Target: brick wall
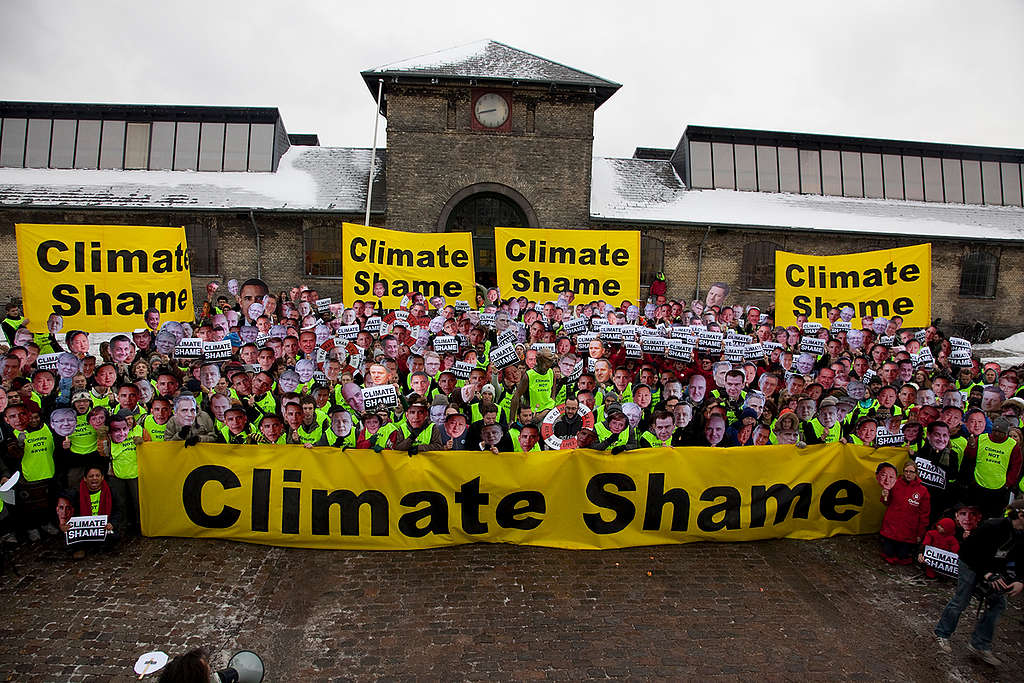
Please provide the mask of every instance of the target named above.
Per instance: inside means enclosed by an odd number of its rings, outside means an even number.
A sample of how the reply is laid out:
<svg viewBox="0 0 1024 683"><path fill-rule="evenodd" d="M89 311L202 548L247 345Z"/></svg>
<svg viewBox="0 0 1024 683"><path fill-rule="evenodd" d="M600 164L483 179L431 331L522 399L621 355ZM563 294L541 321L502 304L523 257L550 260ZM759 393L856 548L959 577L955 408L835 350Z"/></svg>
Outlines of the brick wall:
<svg viewBox="0 0 1024 683"><path fill-rule="evenodd" d="M511 130L507 133L491 133L471 130L471 95L469 89L405 88L388 91L388 205L387 228L421 231L435 231L445 205L456 192L476 183L500 183L518 192L531 204L540 225L552 227L586 227L589 222L589 203L593 129L593 100L582 96L552 95L544 91L518 90L511 93ZM455 108L454 126L449 127L449 105ZM534 110L531 133L529 109Z"/></svg>
<svg viewBox="0 0 1024 683"><path fill-rule="evenodd" d="M703 253L699 291L702 299L712 282L722 281L732 285L731 302L764 306L774 303L774 290L746 290L742 289L743 253L745 244L765 240L772 241L785 251L821 255L832 255L921 244L922 240L835 234L820 235L812 233L729 229L692 226L669 227L637 224L628 225L596 224L595 227L621 228L634 227L665 242L665 268L669 297L689 300L694 296L699 246L707 233ZM959 296L961 258L978 243L947 241L932 241L932 317L956 324L981 320L990 325L990 333L998 338L1020 331L1024 326L1024 246L991 246L1000 254L996 297L991 299Z"/></svg>

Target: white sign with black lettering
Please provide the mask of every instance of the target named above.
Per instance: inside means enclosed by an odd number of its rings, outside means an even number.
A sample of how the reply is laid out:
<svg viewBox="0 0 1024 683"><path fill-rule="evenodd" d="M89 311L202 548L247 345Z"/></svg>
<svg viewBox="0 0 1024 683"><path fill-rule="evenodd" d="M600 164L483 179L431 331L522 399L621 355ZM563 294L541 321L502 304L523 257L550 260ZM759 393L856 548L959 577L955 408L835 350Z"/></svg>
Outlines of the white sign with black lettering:
<svg viewBox="0 0 1024 683"><path fill-rule="evenodd" d="M328 297L327 298L323 298L315 300L315 305L317 312L322 313L328 311L332 302L332 298Z"/></svg>
<svg viewBox="0 0 1024 683"><path fill-rule="evenodd" d="M832 333L847 332L851 330L852 328L851 322L838 320L831 323L830 330Z"/></svg>
<svg viewBox="0 0 1024 683"><path fill-rule="evenodd" d="M802 324L802 333L806 335L812 335L818 333L822 328L822 323L807 321Z"/></svg>
<svg viewBox="0 0 1024 683"><path fill-rule="evenodd" d="M927 329L920 329L914 332L914 337L921 345L925 344L927 336Z"/></svg>
<svg viewBox="0 0 1024 683"><path fill-rule="evenodd" d="M922 346L919 353L910 355L913 363L914 363L915 367L920 366L929 366L933 364L934 360L930 347Z"/></svg>
<svg viewBox="0 0 1024 683"><path fill-rule="evenodd" d="M738 343L744 344L749 344L753 341L750 335L736 333L735 330L729 330L727 337L728 340L732 340Z"/></svg>
<svg viewBox="0 0 1024 683"><path fill-rule="evenodd" d="M600 336L603 332L604 328L610 326L607 322L600 319L592 319L591 327L591 331L596 334Z"/></svg>
<svg viewBox="0 0 1024 683"><path fill-rule="evenodd" d="M745 344L738 344L730 340L726 340L724 351L724 359L734 363L742 362L744 360L745 348Z"/></svg>
<svg viewBox="0 0 1024 683"><path fill-rule="evenodd" d="M949 363L962 367L967 367L972 365L972 354L971 349L957 348L953 348L950 353L949 358Z"/></svg>
<svg viewBox="0 0 1024 683"><path fill-rule="evenodd" d="M664 354L666 346L666 341L664 338L655 336L646 336L641 338L640 345L643 352L650 354Z"/></svg>
<svg viewBox="0 0 1024 683"><path fill-rule="evenodd" d="M763 360L765 356L765 349L761 343L752 343L744 345L744 356L746 360L759 361Z"/></svg>
<svg viewBox="0 0 1024 683"><path fill-rule="evenodd" d="M968 340L962 338L956 337L950 337L949 340L950 344L953 349L965 349L970 350L972 346Z"/></svg>
<svg viewBox="0 0 1024 683"><path fill-rule="evenodd" d="M570 336L580 334L586 331L588 324L588 319L580 317L573 317L562 320L563 334Z"/></svg>
<svg viewBox="0 0 1024 683"><path fill-rule="evenodd" d="M640 359L644 355L640 344L636 342L627 341L623 343L625 350L625 358Z"/></svg>
<svg viewBox="0 0 1024 683"><path fill-rule="evenodd" d="M578 360L575 365L573 369L566 379L571 382L575 382L582 375L583 369L583 360Z"/></svg>
<svg viewBox="0 0 1024 683"><path fill-rule="evenodd" d="M508 344L508 343L515 344L518 340L518 327L509 326L509 328L497 334L497 343L501 345Z"/></svg>
<svg viewBox="0 0 1024 683"><path fill-rule="evenodd" d="M761 343L767 354L774 350L782 349L783 347L781 343L770 341L766 341Z"/></svg>
<svg viewBox="0 0 1024 683"><path fill-rule="evenodd" d="M500 369L514 365L519 362L519 358L514 343L505 343L492 348L490 352L490 362L495 368Z"/></svg>
<svg viewBox="0 0 1024 683"><path fill-rule="evenodd" d="M272 338L270 335L258 335L256 338L255 343L258 349L263 349L267 341Z"/></svg>
<svg viewBox="0 0 1024 683"><path fill-rule="evenodd" d="M451 370L458 380L468 380L471 371L476 368L475 364L463 362L464 361L457 361L454 365Z"/></svg>
<svg viewBox="0 0 1024 683"><path fill-rule="evenodd" d="M598 338L598 334L591 332L589 333L581 334L577 336L576 344L577 348L581 350L586 349L589 345L591 341Z"/></svg>
<svg viewBox="0 0 1024 683"><path fill-rule="evenodd" d="M878 336L877 343L883 346L892 347L895 343L895 336L891 335Z"/></svg>
<svg viewBox="0 0 1024 683"><path fill-rule="evenodd" d="M623 341L629 341L635 339L638 334L638 331L642 328L635 324L629 324L625 325L621 325L622 335Z"/></svg>
<svg viewBox="0 0 1024 683"><path fill-rule="evenodd" d="M94 516L82 516L70 518L67 523L66 540L68 545L84 542L102 542L106 536L107 515L96 515Z"/></svg>
<svg viewBox="0 0 1024 683"><path fill-rule="evenodd" d="M918 476L923 483L931 488L946 489L947 480L946 473L941 467L922 457L917 457L915 460L918 470Z"/></svg>
<svg viewBox="0 0 1024 683"><path fill-rule="evenodd" d="M324 372L318 370L313 372L313 380L315 384L323 386L329 386L329 380L327 376Z"/></svg>
<svg viewBox="0 0 1024 683"><path fill-rule="evenodd" d="M382 325L382 319L378 316L372 316L367 319L364 326L364 330L368 331L373 335L379 335Z"/></svg>
<svg viewBox="0 0 1024 683"><path fill-rule="evenodd" d="M592 357L587 357L587 371L593 373L596 366L597 359Z"/></svg>
<svg viewBox="0 0 1024 683"><path fill-rule="evenodd" d="M699 331L692 328L685 327L679 326L681 327L673 327L671 331L671 337L685 341L688 343L696 344L697 342Z"/></svg>
<svg viewBox="0 0 1024 683"><path fill-rule="evenodd" d="M457 353L459 348L458 339L454 336L448 335L444 335L433 338L433 349L438 353Z"/></svg>
<svg viewBox="0 0 1024 683"><path fill-rule="evenodd" d="M802 337L801 342L800 349L802 353L807 353L819 356L823 354L825 349L825 340L814 337Z"/></svg>
<svg viewBox="0 0 1024 683"><path fill-rule="evenodd" d="M340 326L335 330L336 339L341 339L347 341L355 340L360 330L358 325L352 324L354 325L346 325Z"/></svg>
<svg viewBox="0 0 1024 683"><path fill-rule="evenodd" d="M889 432L884 427L880 427L876 433L876 444L878 447L895 446L902 446L905 442L905 438L902 432L894 434Z"/></svg>
<svg viewBox="0 0 1024 683"><path fill-rule="evenodd" d="M399 405L397 391L394 385L388 384L386 385L363 387L362 392L365 410L368 412L381 407L394 407Z"/></svg>
<svg viewBox="0 0 1024 683"><path fill-rule="evenodd" d="M458 313L468 312L470 309L470 305L468 301L464 300L456 300L454 304L454 310Z"/></svg>
<svg viewBox="0 0 1024 683"><path fill-rule="evenodd" d="M544 352L555 353L555 344L550 342L542 343L538 343L536 342L531 345L531 348L535 349L539 353Z"/></svg>
<svg viewBox="0 0 1024 683"><path fill-rule="evenodd" d="M202 353L204 360L213 361L223 361L230 360L232 351L231 343L228 339L218 341L209 341L203 342L203 351Z"/></svg>
<svg viewBox="0 0 1024 683"><path fill-rule="evenodd" d="M622 330L622 326L616 325L605 325L600 332L600 337L604 340L611 343L621 343L623 339Z"/></svg>
<svg viewBox="0 0 1024 683"><path fill-rule="evenodd" d="M36 360L36 367L40 370L54 370L57 365L57 359L63 353L51 353L47 354L43 354L38 356Z"/></svg>
<svg viewBox="0 0 1024 683"><path fill-rule="evenodd" d="M938 573L954 578L958 577L958 569L959 559L958 554L950 551L927 545L923 551L924 564Z"/></svg>
<svg viewBox="0 0 1024 683"><path fill-rule="evenodd" d="M204 340L196 338L183 338L176 346L174 352L175 357L182 359L203 357L204 353ZM227 342L230 347L230 342Z"/></svg>
<svg viewBox="0 0 1024 683"><path fill-rule="evenodd" d="M720 331L703 330L698 333L698 345L700 349L713 351L720 350L722 347L724 336Z"/></svg>
<svg viewBox="0 0 1024 683"><path fill-rule="evenodd" d="M672 360L688 362L692 360L694 346L686 343L680 340L670 339L672 340L666 340L665 357Z"/></svg>

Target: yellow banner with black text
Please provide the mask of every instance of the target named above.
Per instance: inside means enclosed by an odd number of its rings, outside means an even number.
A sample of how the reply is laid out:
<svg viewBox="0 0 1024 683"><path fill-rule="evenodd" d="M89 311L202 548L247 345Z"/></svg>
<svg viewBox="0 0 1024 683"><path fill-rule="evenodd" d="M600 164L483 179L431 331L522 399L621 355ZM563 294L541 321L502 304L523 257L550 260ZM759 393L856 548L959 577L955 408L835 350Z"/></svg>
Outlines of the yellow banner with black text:
<svg viewBox="0 0 1024 683"><path fill-rule="evenodd" d="M775 251L775 324L785 326L795 324L798 316L803 315L810 321L828 325L829 309L850 307L854 309L852 327L860 328L863 317L903 317L903 327L927 327L931 322L931 244L921 244L914 246L830 256L822 256L791 253L779 250Z"/></svg>
<svg viewBox="0 0 1024 683"><path fill-rule="evenodd" d="M120 332L142 327L145 311L153 307L160 312L162 321L192 321L194 316L186 235L183 227L16 224L16 237L24 312L31 330L47 330L47 319L54 314L63 316L63 329L91 332Z"/></svg>
<svg viewBox="0 0 1024 683"><path fill-rule="evenodd" d="M344 223L342 261L344 301L350 305L357 300L377 300L386 308L392 309L401 307L403 297L414 292L422 294L427 298L442 297L450 304L462 299L475 306L476 298L472 235L468 233L413 233Z"/></svg>
<svg viewBox="0 0 1024 683"><path fill-rule="evenodd" d="M578 549L598 549L704 541L741 541L787 537L800 539L877 532L884 512L874 470L883 461L902 466L906 451L836 444L797 448L790 446L741 447L728 450L706 448L644 449L618 455L588 450L548 451L528 453L440 452L416 454L278 446L239 446L202 444L186 449L181 442L147 442L141 446L139 458L143 532L149 536L209 537L273 545L333 549L419 549L475 542L496 542Z"/></svg>
<svg viewBox="0 0 1024 683"><path fill-rule="evenodd" d="M563 292L575 293L574 303L585 304L600 300L617 305L624 299L636 304L640 295L640 231L538 229L495 227L495 253L498 285L503 298L523 296L538 302L556 301Z"/></svg>

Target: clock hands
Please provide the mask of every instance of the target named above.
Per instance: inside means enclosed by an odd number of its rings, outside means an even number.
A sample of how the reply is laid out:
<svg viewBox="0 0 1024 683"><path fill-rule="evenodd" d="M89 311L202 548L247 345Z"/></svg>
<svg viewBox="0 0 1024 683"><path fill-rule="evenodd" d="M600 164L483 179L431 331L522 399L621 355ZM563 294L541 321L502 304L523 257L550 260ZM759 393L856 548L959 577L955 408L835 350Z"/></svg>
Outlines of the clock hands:
<svg viewBox="0 0 1024 683"><path fill-rule="evenodd" d="M492 113L498 110L496 109L498 108L490 108L492 109L483 110L479 110L477 113L478 115L483 114Z"/></svg>

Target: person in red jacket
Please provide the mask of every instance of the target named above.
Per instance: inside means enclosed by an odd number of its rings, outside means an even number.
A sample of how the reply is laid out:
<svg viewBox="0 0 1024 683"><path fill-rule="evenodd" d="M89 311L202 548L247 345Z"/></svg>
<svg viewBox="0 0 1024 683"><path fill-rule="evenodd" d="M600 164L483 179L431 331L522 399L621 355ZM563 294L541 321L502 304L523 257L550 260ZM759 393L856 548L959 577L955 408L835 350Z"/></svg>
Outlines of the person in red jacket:
<svg viewBox="0 0 1024 683"><path fill-rule="evenodd" d="M955 533L955 524L951 518L941 518L925 535L922 542L922 546L930 546L958 554L960 545ZM936 578L936 572L930 567L925 566L925 573L928 578ZM918 564L924 564L924 557L923 552L918 555Z"/></svg>
<svg viewBox="0 0 1024 683"><path fill-rule="evenodd" d="M913 461L908 461L903 469L903 475L890 490L883 490L881 499L887 508L881 527L882 545L882 556L888 563L907 565L912 563L916 547L922 540L928 525L930 510L930 500L928 491L918 478L917 467Z"/></svg>

